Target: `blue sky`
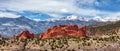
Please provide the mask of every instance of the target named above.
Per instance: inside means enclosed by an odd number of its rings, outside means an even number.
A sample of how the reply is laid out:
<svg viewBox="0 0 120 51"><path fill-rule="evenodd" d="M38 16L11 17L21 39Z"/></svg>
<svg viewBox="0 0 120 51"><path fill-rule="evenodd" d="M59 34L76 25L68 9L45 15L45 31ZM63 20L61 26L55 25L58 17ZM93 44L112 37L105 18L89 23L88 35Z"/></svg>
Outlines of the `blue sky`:
<svg viewBox="0 0 120 51"><path fill-rule="evenodd" d="M45 20L51 18L55 18L59 17L58 18L72 15L76 15L81 17L92 18L98 18L106 20L108 19L110 20L115 19L113 20L119 19L120 21L120 0L0 0L0 17L7 17L14 18L22 16L24 16L31 19L36 20Z"/></svg>

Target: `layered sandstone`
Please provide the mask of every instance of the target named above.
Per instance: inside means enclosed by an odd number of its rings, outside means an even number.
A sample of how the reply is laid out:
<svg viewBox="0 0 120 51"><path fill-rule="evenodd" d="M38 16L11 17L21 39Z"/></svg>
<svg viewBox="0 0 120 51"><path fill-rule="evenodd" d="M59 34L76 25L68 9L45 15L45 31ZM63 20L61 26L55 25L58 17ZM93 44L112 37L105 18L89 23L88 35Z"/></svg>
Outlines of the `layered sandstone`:
<svg viewBox="0 0 120 51"><path fill-rule="evenodd" d="M60 36L70 36L82 38L80 37L86 37L86 26L81 26L81 28L79 28L76 24L72 24L70 25L61 25L55 26L46 30L44 33L40 34L39 38L40 37L42 39L55 37Z"/></svg>
<svg viewBox="0 0 120 51"><path fill-rule="evenodd" d="M24 39L29 38L33 39L34 38L34 34L29 32L30 31L26 30L24 31L18 35L19 39L23 38Z"/></svg>

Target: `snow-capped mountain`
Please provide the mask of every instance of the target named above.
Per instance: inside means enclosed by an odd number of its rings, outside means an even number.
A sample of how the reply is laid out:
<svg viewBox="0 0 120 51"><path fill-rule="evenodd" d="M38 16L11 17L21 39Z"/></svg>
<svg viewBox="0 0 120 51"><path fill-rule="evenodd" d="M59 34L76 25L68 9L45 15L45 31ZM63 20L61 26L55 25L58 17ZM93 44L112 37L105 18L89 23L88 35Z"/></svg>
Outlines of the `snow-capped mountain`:
<svg viewBox="0 0 120 51"><path fill-rule="evenodd" d="M75 20L79 19L80 20L84 20L84 18L82 17L77 16L73 15L69 16L61 18L63 20Z"/></svg>
<svg viewBox="0 0 120 51"><path fill-rule="evenodd" d="M95 23L99 22L98 21L92 20L86 21L86 19L81 17L75 16L67 16L69 17L64 17L57 19L50 20L48 21L49 20L45 21L38 21L40 22L34 21L25 17L13 18L0 18L0 34L1 34L5 37L14 36L12 35L18 34L24 30L26 29L30 31L31 33L35 33L36 34L44 32L45 30L53 26L63 24L76 24L80 26L83 25L89 25Z"/></svg>
<svg viewBox="0 0 120 51"><path fill-rule="evenodd" d="M116 21L120 20L120 16L116 16L104 17L96 16L92 18L94 20L104 22L109 21L113 22L111 21Z"/></svg>
<svg viewBox="0 0 120 51"><path fill-rule="evenodd" d="M83 21L87 21L91 20L87 18L81 17L74 15L70 15L72 16L68 16L60 18L56 18L48 19L48 21L52 21L61 20L78 20Z"/></svg>
<svg viewBox="0 0 120 51"><path fill-rule="evenodd" d="M79 26L84 25L88 25L93 24L99 22L95 20L94 20L81 17L72 15L73 16L69 16L60 18L56 18L50 19L46 21L39 21L38 24L38 28L39 26L42 30L43 31L44 31L48 28L56 25L65 24L77 24Z"/></svg>

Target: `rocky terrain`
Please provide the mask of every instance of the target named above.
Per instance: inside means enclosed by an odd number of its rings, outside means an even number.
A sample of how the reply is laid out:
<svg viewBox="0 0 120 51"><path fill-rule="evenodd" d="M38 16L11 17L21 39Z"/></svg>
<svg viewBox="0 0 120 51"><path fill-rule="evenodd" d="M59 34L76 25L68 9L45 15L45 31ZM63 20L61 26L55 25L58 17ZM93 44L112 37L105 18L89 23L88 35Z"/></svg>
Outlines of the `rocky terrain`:
<svg viewBox="0 0 120 51"><path fill-rule="evenodd" d="M31 36L32 32L31 34L30 32L26 30L22 32L22 33L18 35L20 36L16 36L9 38L2 38L2 37L1 35L0 44L0 51L119 51L120 49L120 29L119 29L120 27L119 22L114 22L114 24L109 24L101 26L92 27L92 26L86 28L85 26L84 26L80 28L76 25L75 24L67 25L61 25L55 26L46 30L45 32L41 34L37 37L33 36ZM95 31L95 30L99 30L100 31ZM81 37L85 37L86 38L81 38ZM78 32L80 33L75 33ZM85 36L80 36L83 35ZM99 36L94 36L97 35ZM31 38L34 37L36 38ZM99 29L96 29L97 28ZM65 31L62 31L63 30ZM69 31L71 32L68 32ZM68 33L65 33L66 32Z"/></svg>
<svg viewBox="0 0 120 51"><path fill-rule="evenodd" d="M71 36L63 37L58 37L46 39L35 38L33 39L19 39L16 37L17 38L4 39L4 37L1 41L0 39L0 50L3 51L34 51L32 50L37 51L119 51L120 49L120 36L119 36L116 34L112 34L110 35L106 35L99 37L91 37L83 38L69 37Z"/></svg>
<svg viewBox="0 0 120 51"><path fill-rule="evenodd" d="M97 34L101 35L110 34L115 34L119 32L120 32L119 30L120 28L120 21L115 21L117 22L106 22L98 24L94 24L87 27L87 33L91 35L97 35L95 34L99 35Z"/></svg>
<svg viewBox="0 0 120 51"><path fill-rule="evenodd" d="M18 35L18 38L21 39L25 39L29 38L33 39L34 37L34 33L31 33L27 30L24 31Z"/></svg>
<svg viewBox="0 0 120 51"><path fill-rule="evenodd" d="M64 37L65 36L70 36L82 38L80 37L86 37L86 26L82 26L79 28L76 24L72 24L70 25L61 25L55 26L46 30L44 33L40 34L40 38L42 39L55 37L60 36Z"/></svg>
<svg viewBox="0 0 120 51"><path fill-rule="evenodd" d="M0 17L0 34L2 34L2 36L7 37L12 37L13 35L17 35L23 31L25 30L29 30L31 33L38 34L43 32L47 29L56 25L65 24L73 24L74 23L78 25L79 26L84 25L88 25L99 22L100 21L94 20L92 20L86 21L86 19L82 19L78 17L79 18L72 19L76 16L71 16L68 18L64 17L66 18L56 18L59 20L52 20L38 21L39 22L30 19L23 16L16 18L12 18Z"/></svg>
<svg viewBox="0 0 120 51"><path fill-rule="evenodd" d="M117 33L118 34L120 34L120 27Z"/></svg>

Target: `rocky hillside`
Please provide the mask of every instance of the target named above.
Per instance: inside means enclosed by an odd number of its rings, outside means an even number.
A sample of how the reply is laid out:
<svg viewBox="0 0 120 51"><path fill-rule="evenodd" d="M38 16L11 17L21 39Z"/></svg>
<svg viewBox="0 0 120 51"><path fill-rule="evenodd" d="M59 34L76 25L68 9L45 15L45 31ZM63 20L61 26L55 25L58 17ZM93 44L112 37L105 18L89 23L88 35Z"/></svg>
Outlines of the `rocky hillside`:
<svg viewBox="0 0 120 51"><path fill-rule="evenodd" d="M46 39L35 38L33 39L19 39L16 37L17 38L4 39L4 37L1 41L0 39L0 51L34 51L32 50L37 51L119 51L120 49L120 36L117 35L117 34L114 34L110 35L105 35L101 37L91 37L83 38L69 37L71 36L65 37L58 37Z"/></svg>
<svg viewBox="0 0 120 51"><path fill-rule="evenodd" d="M84 19L79 18L77 19L78 18L73 19L72 17L66 18L66 17L63 19L60 18L59 20L51 20L47 21L49 20L43 21L41 21L37 22L33 20L27 18L23 16L22 17L16 18L9 18L1 17L0 20L0 34L5 37L10 37L14 35L16 35L20 33L24 30L28 30L32 33L38 34L43 32L47 29L56 25L65 24L73 24L74 23L78 25L79 26L84 25L88 25L99 22L95 20L91 20L87 21Z"/></svg>
<svg viewBox="0 0 120 51"><path fill-rule="evenodd" d="M31 35L30 33L27 33L28 31L23 31L23 33L22 32L20 37L28 37L24 39L19 39L19 37L12 37L12 38L0 38L0 51L33 51L34 50L34 51L119 51L120 50L120 34L119 34L120 32L119 31L120 31L119 27L120 27L120 22L118 21L117 22L114 22L110 24L106 24L101 26L95 26L95 27L91 26L87 28L88 30L87 33L95 34L96 35L96 34L102 34L102 36L98 36L97 38L96 36L89 37L89 36L85 38L79 38L79 37L76 37L76 36L80 36L76 32L75 30L79 30L79 31L77 31L78 32L80 31L80 32L82 32L82 30L85 30L85 28L79 28L76 25L73 24L72 25L59 25L59 26L55 26L55 27L50 28L50 30L49 29L46 32L42 34L42 36L40 35L40 38L29 38L29 35ZM75 36L61 36L61 37L58 37L57 35L58 35L60 34L62 35L66 33L61 33L61 30L66 30L62 32L67 32L67 31L70 31L71 29L73 30L70 32L75 31L75 32L72 33L72 34L75 34ZM49 38L46 38L44 39L44 38L41 38L42 36L49 37ZM54 34L56 34L57 33L57 35L56 35L57 37L54 37ZM48 36L45 36L46 34L48 34ZM60 27L60 28L57 28ZM78 29L81 29L81 30ZM53 32L56 32L56 33ZM54 34L51 33L54 33ZM71 28L69 29L69 28ZM53 31L53 30L55 30ZM98 30L96 31L96 30ZM69 33L69 34L71 34ZM105 33L107 33L105 34ZM22 35L24 35L22 36ZM70 26L70 27L69 26ZM76 27L76 28L75 27ZM75 29L74 28L75 28ZM119 29L119 30L118 30ZM117 30L117 31L116 31ZM58 32L57 31L58 31ZM52 35L51 34L52 34ZM50 37L49 36L50 36ZM51 38L52 37L52 38Z"/></svg>
<svg viewBox="0 0 120 51"><path fill-rule="evenodd" d="M119 30L120 28L120 21L115 21L117 22L108 22L97 24L95 24L88 26L88 34L93 34L91 35L98 34L115 34L119 32L120 32Z"/></svg>
<svg viewBox="0 0 120 51"><path fill-rule="evenodd" d="M47 38L51 38L59 36L65 37L66 36L70 36L82 38L80 37L86 37L86 26L81 26L80 28L75 24L71 24L69 25L62 25L54 26L51 28L47 29L44 33L40 34L40 38L44 39Z"/></svg>

